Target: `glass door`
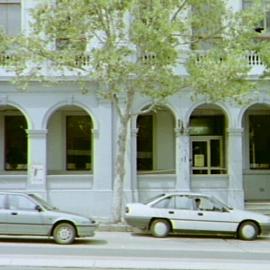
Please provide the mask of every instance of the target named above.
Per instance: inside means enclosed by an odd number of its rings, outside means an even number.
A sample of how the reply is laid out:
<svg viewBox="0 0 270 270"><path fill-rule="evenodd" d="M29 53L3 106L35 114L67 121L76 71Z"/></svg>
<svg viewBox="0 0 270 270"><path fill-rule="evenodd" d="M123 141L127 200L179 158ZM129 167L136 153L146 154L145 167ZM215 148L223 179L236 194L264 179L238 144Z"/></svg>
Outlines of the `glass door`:
<svg viewBox="0 0 270 270"><path fill-rule="evenodd" d="M192 150L191 148L192 154L192 174L221 174L225 173L223 153L223 142L221 136L195 136L190 139L192 140L191 144Z"/></svg>

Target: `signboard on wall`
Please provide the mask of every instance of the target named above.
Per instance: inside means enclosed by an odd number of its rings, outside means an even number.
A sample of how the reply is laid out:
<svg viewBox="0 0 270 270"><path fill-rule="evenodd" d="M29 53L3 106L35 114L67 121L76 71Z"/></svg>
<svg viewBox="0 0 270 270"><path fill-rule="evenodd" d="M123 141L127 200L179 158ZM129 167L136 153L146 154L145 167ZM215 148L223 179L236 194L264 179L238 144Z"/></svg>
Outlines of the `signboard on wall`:
<svg viewBox="0 0 270 270"><path fill-rule="evenodd" d="M197 167L204 167L205 165L205 159L203 154L195 154L194 157L194 166Z"/></svg>
<svg viewBox="0 0 270 270"><path fill-rule="evenodd" d="M43 165L32 165L30 169L30 183L33 184L44 184L45 182L45 170Z"/></svg>

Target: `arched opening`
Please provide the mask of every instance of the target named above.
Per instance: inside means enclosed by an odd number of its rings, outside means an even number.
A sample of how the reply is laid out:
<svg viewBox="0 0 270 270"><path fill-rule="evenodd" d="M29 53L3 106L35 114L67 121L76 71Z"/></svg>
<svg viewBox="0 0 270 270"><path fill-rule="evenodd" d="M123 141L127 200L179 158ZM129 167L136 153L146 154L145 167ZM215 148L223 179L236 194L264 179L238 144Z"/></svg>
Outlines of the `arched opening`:
<svg viewBox="0 0 270 270"><path fill-rule="evenodd" d="M139 174L145 174L149 173L156 174L175 174L175 134L174 130L175 126L175 119L173 114L168 108L164 107L160 107L153 110L146 114L139 115L137 118L137 127L138 131L137 136L137 170Z"/></svg>
<svg viewBox="0 0 270 270"><path fill-rule="evenodd" d="M0 142L1 147L2 151L0 158L0 170L5 172L26 171L27 169L27 150L28 152L27 135L26 130L28 129L26 117L16 108L12 106L2 106L0 109L0 131L2 134Z"/></svg>
<svg viewBox="0 0 270 270"><path fill-rule="evenodd" d="M248 201L269 200L270 196L270 184L269 180L270 172L270 157L269 153L270 145L270 107L266 104L254 104L247 109L243 117L242 123L244 130L243 150L244 148L243 163L244 186L245 192L245 200Z"/></svg>
<svg viewBox="0 0 270 270"><path fill-rule="evenodd" d="M47 148L48 158L48 174L71 173L88 173L93 170L92 141L92 129L93 127L92 120L88 113L76 106L65 106L60 108L52 114L48 122L48 144Z"/></svg>
<svg viewBox="0 0 270 270"><path fill-rule="evenodd" d="M223 111L217 106L209 104L205 104L200 106L193 111L189 123L189 131L191 142L191 173L194 175L206 175L225 174L227 173L226 158L226 118Z"/></svg>

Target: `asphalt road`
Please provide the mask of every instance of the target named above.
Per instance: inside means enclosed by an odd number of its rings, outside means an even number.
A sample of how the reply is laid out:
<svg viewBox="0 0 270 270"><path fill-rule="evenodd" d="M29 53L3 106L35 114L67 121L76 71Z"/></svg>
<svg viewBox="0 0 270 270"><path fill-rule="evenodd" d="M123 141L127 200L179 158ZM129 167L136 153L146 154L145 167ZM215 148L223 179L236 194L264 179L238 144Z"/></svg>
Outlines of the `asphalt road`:
<svg viewBox="0 0 270 270"><path fill-rule="evenodd" d="M29 270L36 269L55 269L60 266L64 269L118 269L121 264L121 270L126 269L240 269L270 269L270 237L263 237L253 241L242 241L232 238L204 237L178 236L171 236L167 238L159 239L146 235L126 233L120 233L98 232L95 237L77 241L75 244L66 246L56 245L51 239L31 238L0 237L0 266L1 270L25 269ZM237 265L242 268L236 268L232 266ZM181 264L183 267L179 268Z"/></svg>

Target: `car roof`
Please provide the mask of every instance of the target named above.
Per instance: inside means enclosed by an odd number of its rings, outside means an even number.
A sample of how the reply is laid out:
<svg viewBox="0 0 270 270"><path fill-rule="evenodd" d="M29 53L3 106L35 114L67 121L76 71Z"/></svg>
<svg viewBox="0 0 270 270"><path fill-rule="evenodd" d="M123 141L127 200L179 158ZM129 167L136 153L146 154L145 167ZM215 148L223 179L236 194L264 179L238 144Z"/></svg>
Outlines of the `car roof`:
<svg viewBox="0 0 270 270"><path fill-rule="evenodd" d="M206 197L210 197L212 196L207 194L195 192L166 192L168 193L163 193L163 196L169 196L176 195L185 196L183 195L192 196L199 196Z"/></svg>

